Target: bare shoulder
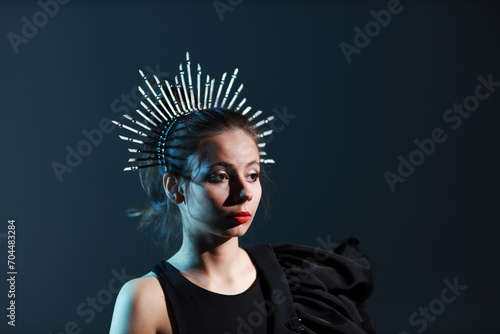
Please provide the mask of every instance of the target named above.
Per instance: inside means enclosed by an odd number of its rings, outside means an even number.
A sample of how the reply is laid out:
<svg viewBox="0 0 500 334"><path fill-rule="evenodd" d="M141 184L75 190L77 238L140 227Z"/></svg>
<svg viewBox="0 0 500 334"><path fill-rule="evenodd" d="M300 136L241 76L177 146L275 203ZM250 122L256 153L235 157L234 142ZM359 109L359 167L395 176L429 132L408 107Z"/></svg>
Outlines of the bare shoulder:
<svg viewBox="0 0 500 334"><path fill-rule="evenodd" d="M139 278L133 279L124 284L119 293L116 301L111 324L110 334L133 334L137 333L152 334L171 334L172 330L169 313L167 309L167 304L163 290L157 277L153 272L149 273Z"/></svg>

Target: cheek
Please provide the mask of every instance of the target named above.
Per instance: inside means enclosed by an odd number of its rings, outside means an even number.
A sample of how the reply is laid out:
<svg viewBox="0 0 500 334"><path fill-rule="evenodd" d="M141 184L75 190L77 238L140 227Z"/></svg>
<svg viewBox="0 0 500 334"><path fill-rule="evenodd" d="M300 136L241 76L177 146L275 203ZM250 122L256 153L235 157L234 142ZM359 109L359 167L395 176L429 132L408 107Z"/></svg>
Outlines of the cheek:
<svg viewBox="0 0 500 334"><path fill-rule="evenodd" d="M208 186L208 187L203 188L200 194L200 204L207 208L209 207L213 208L217 208L222 206L227 197L227 189L224 189L224 187L212 187Z"/></svg>
<svg viewBox="0 0 500 334"><path fill-rule="evenodd" d="M260 201L262 194L262 190L261 186L260 181L256 183L253 189L254 200L258 203Z"/></svg>

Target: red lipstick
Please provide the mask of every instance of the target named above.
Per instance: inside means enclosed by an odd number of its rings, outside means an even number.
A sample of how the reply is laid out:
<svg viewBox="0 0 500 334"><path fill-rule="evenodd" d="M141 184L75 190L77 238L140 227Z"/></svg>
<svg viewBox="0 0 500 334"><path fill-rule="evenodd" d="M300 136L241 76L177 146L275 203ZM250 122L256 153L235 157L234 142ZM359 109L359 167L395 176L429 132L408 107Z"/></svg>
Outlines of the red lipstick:
<svg viewBox="0 0 500 334"><path fill-rule="evenodd" d="M245 223L249 221L250 217L250 212L248 211L242 211L240 212L235 214L229 217L234 221L240 223Z"/></svg>

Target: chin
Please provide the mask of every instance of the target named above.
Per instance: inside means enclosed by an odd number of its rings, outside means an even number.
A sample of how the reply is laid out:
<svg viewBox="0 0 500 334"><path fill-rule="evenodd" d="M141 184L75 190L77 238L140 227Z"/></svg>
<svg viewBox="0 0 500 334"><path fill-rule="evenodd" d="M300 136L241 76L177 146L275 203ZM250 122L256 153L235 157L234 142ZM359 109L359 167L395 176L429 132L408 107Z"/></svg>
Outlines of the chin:
<svg viewBox="0 0 500 334"><path fill-rule="evenodd" d="M223 234L224 235L230 237L241 237L245 235L248 230L250 226L250 222L248 222L246 223L237 225L222 232Z"/></svg>

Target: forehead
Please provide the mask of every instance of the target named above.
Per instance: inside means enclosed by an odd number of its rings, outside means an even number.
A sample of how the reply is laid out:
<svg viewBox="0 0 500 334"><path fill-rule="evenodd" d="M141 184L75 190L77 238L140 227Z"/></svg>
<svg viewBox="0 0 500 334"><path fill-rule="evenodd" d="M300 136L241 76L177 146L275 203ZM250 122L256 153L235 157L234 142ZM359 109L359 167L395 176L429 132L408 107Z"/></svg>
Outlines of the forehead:
<svg viewBox="0 0 500 334"><path fill-rule="evenodd" d="M240 165L244 165L253 160L259 161L259 151L257 145L252 137L247 133L242 130L236 130L234 131L226 132L213 136L202 148L200 154L197 158L200 166L207 165L216 162L222 161L232 164L236 166Z"/></svg>

